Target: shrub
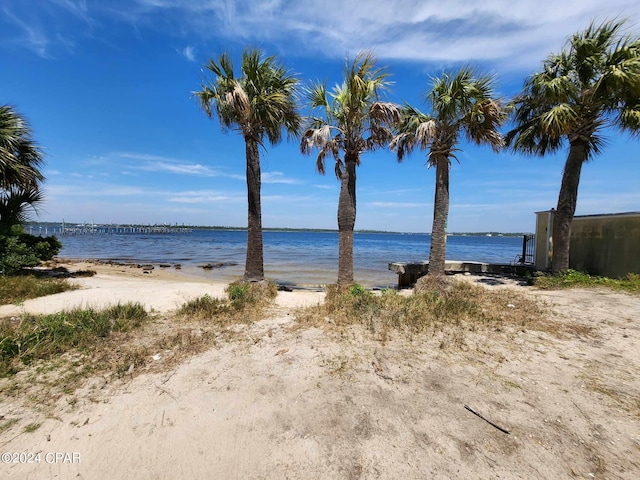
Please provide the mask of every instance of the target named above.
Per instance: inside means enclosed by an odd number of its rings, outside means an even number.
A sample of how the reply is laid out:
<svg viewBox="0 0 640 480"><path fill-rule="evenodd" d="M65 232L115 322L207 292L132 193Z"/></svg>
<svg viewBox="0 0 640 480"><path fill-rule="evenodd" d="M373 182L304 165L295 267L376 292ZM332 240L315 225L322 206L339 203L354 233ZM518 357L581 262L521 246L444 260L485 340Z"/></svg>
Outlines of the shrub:
<svg viewBox="0 0 640 480"><path fill-rule="evenodd" d="M211 318L229 311L230 307L227 301L217 298L212 297L207 294L205 295L188 301L179 308L177 312L180 315L186 315L197 318Z"/></svg>
<svg viewBox="0 0 640 480"><path fill-rule="evenodd" d="M226 290L228 297L231 302L233 307L240 309L248 305L255 305L257 306L266 304L272 301L277 295L277 285L270 281L265 280L258 282L247 282L239 281L233 282L228 286Z"/></svg>
<svg viewBox="0 0 640 480"><path fill-rule="evenodd" d="M0 235L0 271L5 275L12 275L18 272L22 269L37 266L43 261L52 259L59 251L62 245L55 236L45 237L36 236L24 233L21 226L14 226L7 232Z"/></svg>

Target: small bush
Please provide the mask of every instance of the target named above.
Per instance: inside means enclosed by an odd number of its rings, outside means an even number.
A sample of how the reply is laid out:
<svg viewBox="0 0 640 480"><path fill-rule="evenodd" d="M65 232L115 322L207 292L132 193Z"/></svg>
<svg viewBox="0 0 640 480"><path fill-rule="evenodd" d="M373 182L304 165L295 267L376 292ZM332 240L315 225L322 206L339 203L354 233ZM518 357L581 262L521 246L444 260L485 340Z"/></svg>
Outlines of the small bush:
<svg viewBox="0 0 640 480"><path fill-rule="evenodd" d="M180 307L177 312L180 315L185 315L198 318L211 318L224 313L228 313L230 309L228 302L222 299L212 297L207 294L204 296L190 300Z"/></svg>
<svg viewBox="0 0 640 480"><path fill-rule="evenodd" d="M250 305L258 306L270 303L277 295L277 285L270 281L264 280L260 282L245 282L241 281L233 282L228 286L226 290L228 297L234 308L240 309Z"/></svg>
<svg viewBox="0 0 640 480"><path fill-rule="evenodd" d="M358 284L354 284L349 287L349 293L353 296L361 296L366 295L367 291L362 285Z"/></svg>
<svg viewBox="0 0 640 480"><path fill-rule="evenodd" d="M225 324L239 322L244 323L249 322L261 313L263 308L270 304L277 294L277 286L272 282L265 281L261 282L232 282L226 289L227 299L219 299L207 295L188 301L177 310L178 315L186 316L192 319L213 321L218 324Z"/></svg>
<svg viewBox="0 0 640 480"><path fill-rule="evenodd" d="M227 293L228 297L232 302L243 303L248 302L250 294L249 283L232 282L227 288Z"/></svg>
<svg viewBox="0 0 640 480"><path fill-rule="evenodd" d="M36 236L24 233L21 226L17 225L0 234L0 271L5 275L13 275L21 270L25 268L37 266L43 261L50 260L58 253L62 246L55 236L45 237Z"/></svg>

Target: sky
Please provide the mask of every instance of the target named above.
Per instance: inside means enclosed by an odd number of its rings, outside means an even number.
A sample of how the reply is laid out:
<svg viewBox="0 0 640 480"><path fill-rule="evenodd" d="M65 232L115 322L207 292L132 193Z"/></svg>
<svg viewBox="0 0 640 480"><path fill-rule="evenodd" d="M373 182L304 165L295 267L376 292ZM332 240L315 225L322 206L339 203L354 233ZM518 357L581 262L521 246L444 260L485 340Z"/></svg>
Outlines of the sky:
<svg viewBox="0 0 640 480"><path fill-rule="evenodd" d="M560 51L569 35L587 28L590 22L625 17L629 34L640 35L640 3L635 0L518 0L436 0L243 0L0 0L0 104L11 104L30 121L35 139L45 152L45 201L36 219L49 222L175 224L244 227L247 221L244 141L236 131L223 132L217 119L209 119L199 108L193 96L206 77L202 65L226 51L232 54L237 68L243 49L256 46L279 60L305 87L312 81L326 81L329 87L341 82L344 63L362 50L372 50L394 83L385 96L388 101L411 104L426 111L424 96L433 77L471 63L481 72L496 75L496 92L507 100L520 91L525 78L538 70L547 55ZM532 232L535 228L535 212L555 207L567 149L541 159L462 143L451 171L449 232ZM384 150L363 154L357 173L357 229L429 233L432 224L435 171L425 166L425 153L418 150L399 164L393 152ZM261 149L263 227L335 228L339 186L330 165L324 177L315 172L315 157L301 155L298 141L286 142ZM640 211L640 140L611 130L602 153L583 167L576 215Z"/></svg>

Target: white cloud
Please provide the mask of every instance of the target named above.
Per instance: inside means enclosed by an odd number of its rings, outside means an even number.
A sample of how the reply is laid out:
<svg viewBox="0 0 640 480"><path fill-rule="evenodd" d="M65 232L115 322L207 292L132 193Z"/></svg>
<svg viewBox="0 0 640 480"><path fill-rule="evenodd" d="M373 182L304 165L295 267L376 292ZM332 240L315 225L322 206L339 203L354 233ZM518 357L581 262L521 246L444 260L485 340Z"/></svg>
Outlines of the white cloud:
<svg viewBox="0 0 640 480"><path fill-rule="evenodd" d="M194 62L196 61L195 54L195 47L191 46L188 46L183 49L178 50L179 53L190 62Z"/></svg>
<svg viewBox="0 0 640 480"><path fill-rule="evenodd" d="M143 161L143 163L130 166L132 169L154 172L166 172L174 174L189 175L194 175L204 177L223 177L244 180L245 176L234 174L229 174L220 172L209 167L198 163L187 163L177 159L150 154L130 152L117 152L112 155L121 158Z"/></svg>
<svg viewBox="0 0 640 480"><path fill-rule="evenodd" d="M228 203L235 202L246 201L246 198L241 193L230 193L207 190L199 190L197 191L188 191L175 193L167 197L167 202L191 204L210 204L220 202Z"/></svg>
<svg viewBox="0 0 640 480"><path fill-rule="evenodd" d="M300 181L289 177L286 177L283 172L276 171L272 172L263 172L261 175L261 179L262 183L269 184L297 184L301 183Z"/></svg>
<svg viewBox="0 0 640 480"><path fill-rule="evenodd" d="M571 0L546 6L537 1L488 0L484 2L469 2L465 0L449 0L445 3L438 0L367 0L365 9L358 0L328 0L318 3L277 0L269 0L240 3L235 0L138 0L147 13L181 12L181 21L191 30L205 37L211 35L210 23L215 22L217 27L215 34L234 40L257 41L273 41L286 51L298 48L298 52L308 54L310 50L331 57L343 57L345 53L371 48L382 58L446 63L473 60L497 61L504 68L536 67L547 54L558 50L567 36L586 27L592 19L627 17L638 20L640 3L630 0L611 0L604 2L593 0Z"/></svg>
<svg viewBox="0 0 640 480"><path fill-rule="evenodd" d="M91 35L91 26L104 18L122 20L138 29L142 27L168 31L183 38L199 37L204 39L219 38L241 43L272 42L284 53L295 55L321 55L333 58L341 58L362 49L373 49L380 58L435 63L439 65L473 60L489 62L503 71L537 68L544 57L560 48L567 36L586 27L591 20L601 21L607 18L629 18L634 22L640 21L640 2L633 0L570 0L543 5L537 0L487 0L483 2L426 0L367 0L365 9L360 0L326 0L322 2L302 2L291 0L259 0L248 2L227 0L115 0L107 6L99 2L88 4L83 0L51 0L50 8L34 13L20 5L20 16L4 8L5 17L25 33L24 44L40 55L46 55L50 43L59 41L53 31L51 19L59 20L62 13L70 13L84 24L84 35ZM190 61L195 61L195 48L189 45L178 52Z"/></svg>
<svg viewBox="0 0 640 480"><path fill-rule="evenodd" d="M366 204L374 207L387 208L425 208L430 207L433 205L428 203L410 202L371 202Z"/></svg>

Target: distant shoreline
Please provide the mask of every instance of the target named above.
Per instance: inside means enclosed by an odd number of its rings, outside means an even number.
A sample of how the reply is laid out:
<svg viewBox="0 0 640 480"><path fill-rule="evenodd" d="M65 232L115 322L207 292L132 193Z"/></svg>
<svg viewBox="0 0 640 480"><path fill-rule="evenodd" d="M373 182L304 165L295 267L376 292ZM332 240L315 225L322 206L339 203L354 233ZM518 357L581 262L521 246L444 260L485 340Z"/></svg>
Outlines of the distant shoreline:
<svg viewBox="0 0 640 480"><path fill-rule="evenodd" d="M92 226L108 227L112 226L123 227L166 227L185 228L203 230L246 231L247 227L219 226L164 224L139 224L117 223L97 223ZM483 231L481 232L451 232L447 234L450 236L489 236L520 237L533 234L531 232L511 232ZM284 227L264 227L263 232L302 232L325 233L338 233L338 229L306 228ZM355 229L353 233L360 234L380 234L403 235L407 234L418 235L431 235L431 232L403 232L367 229ZM63 222L28 222L24 225L27 227L57 227L63 224ZM91 226L91 223L75 222L69 222L65 221L64 223L68 225L82 225Z"/></svg>

